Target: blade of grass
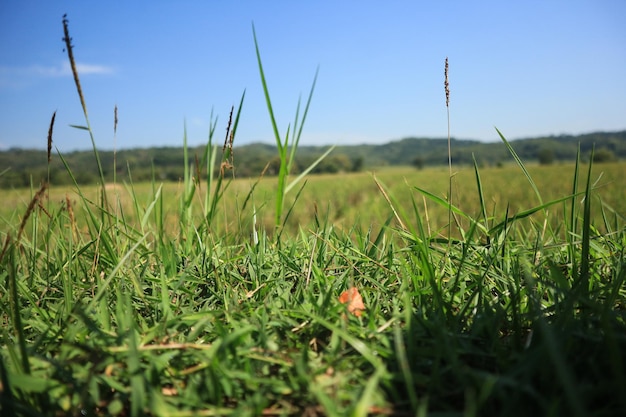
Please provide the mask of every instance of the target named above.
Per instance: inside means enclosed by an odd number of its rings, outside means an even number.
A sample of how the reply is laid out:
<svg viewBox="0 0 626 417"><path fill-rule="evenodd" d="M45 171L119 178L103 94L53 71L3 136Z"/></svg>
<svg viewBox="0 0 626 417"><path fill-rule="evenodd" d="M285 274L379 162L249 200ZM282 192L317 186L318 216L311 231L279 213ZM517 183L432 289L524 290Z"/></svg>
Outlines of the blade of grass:
<svg viewBox="0 0 626 417"><path fill-rule="evenodd" d="M356 417L366 417L370 415L370 410L376 389L378 387L380 379L384 374L384 368L381 367L376 369L373 375L369 378L367 383L362 393L360 398L356 404L354 409L350 415Z"/></svg>
<svg viewBox="0 0 626 417"><path fill-rule="evenodd" d="M13 393L13 389L12 389L2 355L0 355L0 382L2 385L2 395L0 395L0 408L3 409L6 415L17 415L14 406L16 402Z"/></svg>
<svg viewBox="0 0 626 417"><path fill-rule="evenodd" d="M274 135L278 149L279 155L283 155L283 147L278 129L275 118L267 84L263 67L259 48L254 24L252 24L253 35L254 39L257 61L265 98L267 107L269 114L271 122Z"/></svg>
<svg viewBox="0 0 626 417"><path fill-rule="evenodd" d="M499 128L495 128L498 134L524 174L536 195L540 204L543 204L543 201L539 191L532 177L526 168L525 164L522 161L511 145L510 143L498 129Z"/></svg>
<svg viewBox="0 0 626 417"><path fill-rule="evenodd" d="M11 313L14 331L18 341L21 362L22 372L27 374L31 373L29 358L26 343L21 313L22 307L20 303L20 299L18 294L17 281L17 261L15 255L15 245L11 243L8 249L8 275Z"/></svg>
<svg viewBox="0 0 626 417"><path fill-rule="evenodd" d="M288 172L291 172L292 165L295 160L296 150L299 145L300 137L301 139L302 132L310 106L312 98L315 88L319 72L319 66L316 70L313 81L307 100L301 121L299 121L300 98L298 101L294 123L293 135L292 142L291 140L292 145L289 159L288 164Z"/></svg>
<svg viewBox="0 0 626 417"><path fill-rule="evenodd" d="M568 242L569 258L572 265L572 276L577 277L579 273L578 266L577 268L578 262L576 254L576 250L574 241L577 231L577 201L576 197L578 190L580 166L580 145L579 143L577 151L572 186L572 193L569 223L569 230L566 236Z"/></svg>
<svg viewBox="0 0 626 417"><path fill-rule="evenodd" d="M579 397L577 390L574 384L575 379L572 374L571 368L566 362L566 357L562 354L563 347L553 329L547 322L543 315L541 303L539 296L533 291L530 297L530 301L537 317L540 332L544 336L541 342L549 357L554 366L556 380L560 383L563 388L571 412L576 416L582 417L588 415L585 410L583 403ZM534 288L535 284L534 280L529 272L525 271L523 278L526 282L527 288Z"/></svg>
<svg viewBox="0 0 626 417"><path fill-rule="evenodd" d="M592 146L588 168L587 178L584 197L582 233L580 275L577 284L580 292L584 297L588 296L589 289L590 267L590 242L591 220L591 186L592 180L591 178L594 154L594 149Z"/></svg>
<svg viewBox="0 0 626 417"><path fill-rule="evenodd" d="M284 207L284 199L287 192L303 179L303 175L299 176L287 187L287 178L291 171L292 165L294 163L297 149L301 138L303 128L309 109L317 79L319 68L316 71L301 121L299 118L300 104L300 99L298 102L291 141L290 140L290 127L288 127L284 140L282 139L278 129L270 97L268 85L262 63L258 41L254 24L252 24L252 28L258 67L266 103L270 118L277 148L280 164L278 176L278 185L276 193L276 198L275 227L279 228L282 221L282 215ZM321 161L321 158L308 168L303 171L309 173L311 169ZM329 150L324 157L331 151Z"/></svg>
<svg viewBox="0 0 626 417"><path fill-rule="evenodd" d="M481 211L482 216L485 223L484 226L488 229L489 227L485 201L482 184L477 162L476 161L474 153L472 153L472 157L475 175L480 205ZM489 236L486 237L489 239Z"/></svg>
<svg viewBox="0 0 626 417"><path fill-rule="evenodd" d="M394 338L394 344L396 353L396 357L401 371L402 377L404 378L406 389L406 393L409 399L409 401L413 410L417 410L419 403L418 398L414 389L415 386L413 377L407 355L404 339L399 325L395 325L393 334Z"/></svg>
<svg viewBox="0 0 626 417"><path fill-rule="evenodd" d="M321 162L335 149L336 145L333 145L327 150L304 170L292 181L286 186L285 191L285 195L295 186L301 181Z"/></svg>

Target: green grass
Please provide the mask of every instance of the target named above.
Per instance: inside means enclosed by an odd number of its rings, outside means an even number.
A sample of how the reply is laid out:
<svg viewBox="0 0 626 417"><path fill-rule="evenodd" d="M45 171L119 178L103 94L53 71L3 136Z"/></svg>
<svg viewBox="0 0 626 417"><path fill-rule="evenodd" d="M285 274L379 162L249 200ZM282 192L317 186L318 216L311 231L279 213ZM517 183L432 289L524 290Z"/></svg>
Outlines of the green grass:
<svg viewBox="0 0 626 417"><path fill-rule="evenodd" d="M193 233L183 238L174 229L161 240L158 223L188 227L174 207L168 218L154 220L149 210L165 191L151 198L134 196L135 209L123 208L117 217L106 211L109 221L102 223L88 212L102 209L85 191L71 218L67 206L51 198L47 213L34 209L20 241L12 240L2 259L2 318L3 409L26 415L72 415L84 410L91 415L261 415L313 415L449 413L463 415L553 413L612 415L625 408L620 394L624 388L624 250L625 236L620 218L615 229L609 211L604 233L585 223L579 195L575 200L577 230L567 228L571 240L542 235L540 218L525 226L514 220L486 246L481 229L471 225L463 230L465 238L448 248L424 220L421 202L416 200L416 214L401 219L413 232L391 228L333 227L320 209L318 224L284 236L280 244L261 230L258 246L251 243L248 228L216 236L192 221ZM359 288L367 308L362 317L347 316L337 297L351 285ZM581 263L589 264L588 292L576 292ZM589 255L582 258L583 227L588 227ZM2 234L15 237L19 233L17 221ZM307 188L316 189L326 178L313 178ZM386 184L401 172L380 173ZM380 218L381 226L392 213L389 208ZM362 176L353 181L366 184L372 180ZM412 185L401 184L408 194Z"/></svg>
<svg viewBox="0 0 626 417"><path fill-rule="evenodd" d="M229 123L223 155L213 141L215 122L198 167L187 166L181 184L129 184L112 187L31 190L29 195L12 191L14 206L2 214L0 265L0 404L2 415L45 416L78 415L112 416L323 415L337 416L396 415L438 416L527 415L621 416L626 410L626 230L623 219L623 165L578 164L552 167L517 166L498 169L458 169L453 179L453 206L445 200L449 182L448 170L384 170L372 176L310 177L304 187L289 194L288 143L297 148L297 136L282 142L281 164L286 164L277 180L234 181L228 176L239 111ZM365 307L362 316L351 315L338 297L353 286L361 293ZM221 174L213 179L211 167L221 163ZM452 213L452 236L448 237L448 213ZM77 86L86 117L86 102Z"/></svg>

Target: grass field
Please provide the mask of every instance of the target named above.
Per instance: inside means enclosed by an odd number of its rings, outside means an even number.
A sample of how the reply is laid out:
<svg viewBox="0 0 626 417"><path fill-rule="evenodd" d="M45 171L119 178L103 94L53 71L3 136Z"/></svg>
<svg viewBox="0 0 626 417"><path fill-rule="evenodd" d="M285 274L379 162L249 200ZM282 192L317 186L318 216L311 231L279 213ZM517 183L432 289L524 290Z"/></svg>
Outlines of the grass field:
<svg viewBox="0 0 626 417"><path fill-rule="evenodd" d="M378 179L396 199L399 207L407 213L413 212L412 201L417 200L421 215L427 218L431 230L440 230L448 224L447 209L420 194L416 186L445 199L448 186L448 170L444 167L417 170L410 168L387 167L367 172L314 176L308 177L306 186L301 193L286 223L287 230L293 235L300 229L315 228L315 212L334 226L344 230L373 227L379 229L391 214L389 206L377 186L374 178ZM271 234L274 228L273 220L276 189L276 178L242 179L233 181L221 201L222 213L215 231L219 234L231 233L251 235L254 207L250 204L243 208L245 201L253 187L259 226ZM518 166L511 164L497 168L493 167L479 169L488 216L496 222L502 219L507 209L511 215L539 205L538 197ZM594 166L591 179L594 185L593 219L599 231L605 231L602 208L609 217L623 218L626 214L626 163L608 163ZM572 181L575 169L574 163L549 166L527 165L528 169L534 180L543 201L552 201L572 194ZM138 226L140 222L135 204L146 206L154 199L152 183L127 184L107 185L108 193L131 225ZM473 167L455 169L453 185L453 203L475 219L481 217L481 206ZM0 212L0 217L7 226L19 224L21 214L25 212L35 190L19 189L15 190L0 190L0 198L3 202ZM180 198L184 189L183 183L163 183L162 191L167 230L174 235L177 229ZM56 187L52 186L44 206L70 202L79 206L74 208L80 211L81 200L74 187ZM552 228L562 234L564 217L571 209L571 200L550 207L548 216ZM81 188L88 201L98 201L99 186ZM199 207L203 202L202 192L206 192L206 184L200 184L200 191L195 197ZM530 219L540 223L546 219L543 211ZM295 195L286 201L290 205L295 201ZM202 211L196 210L198 222ZM581 181L586 181L585 174L581 176Z"/></svg>
<svg viewBox="0 0 626 417"><path fill-rule="evenodd" d="M624 223L624 164L528 166L521 161L503 168L457 169L450 183L448 170L385 169L375 174L290 178L289 173L311 96L300 120L297 116L291 133L283 139L275 128L280 168L277 178L229 181L228 177L239 110L229 124L224 156L209 141L199 170L182 161L184 176L178 184L129 184L67 189L41 188L2 192L0 271L0 409L2 416L420 416L526 416L530 415L617 416L626 414L626 229ZM64 18L66 47L85 117L84 131L91 137L100 178L104 178L74 62L68 29ZM258 48L259 69L271 120L275 124ZM223 175L212 175L217 165Z"/></svg>
<svg viewBox="0 0 626 417"><path fill-rule="evenodd" d="M300 194L280 241L272 225L276 177L260 181L245 209L242 205L254 181L237 179L227 187L213 228L202 222L205 184L197 184L198 194L185 206L185 184L151 184L107 187L109 210L102 211L98 187L49 190L49 201L42 197L16 241L33 192L16 190L3 192L2 238L9 243L2 255L2 408L17 415L427 415L544 414L613 415L626 409L623 399L626 351L623 192L624 164L593 166L590 217L584 220L584 196L570 198L531 215L532 221L512 220L506 231L484 232L462 215L456 241L446 242L447 208L421 196L415 185L445 198L448 175L446 169L383 169L375 174L398 209L398 219L370 174L311 177ZM467 215L493 227L503 219L509 201L509 217L539 205L538 198L517 165L479 170L489 216L484 222L474 170L460 169L455 176L453 198ZM528 168L545 203L571 194L575 165ZM355 287L364 301L363 310L349 311L339 295ZM252 200L259 211L259 241L254 244ZM191 221L183 218L188 209L193 212ZM582 191L587 178L580 174Z"/></svg>

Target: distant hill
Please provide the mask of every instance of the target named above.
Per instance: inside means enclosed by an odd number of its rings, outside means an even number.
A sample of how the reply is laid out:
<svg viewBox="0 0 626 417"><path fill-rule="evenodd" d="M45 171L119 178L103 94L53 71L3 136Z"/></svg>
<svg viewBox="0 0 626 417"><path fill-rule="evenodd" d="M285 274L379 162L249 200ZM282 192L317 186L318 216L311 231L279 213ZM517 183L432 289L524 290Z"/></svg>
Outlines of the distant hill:
<svg viewBox="0 0 626 417"><path fill-rule="evenodd" d="M418 167L448 164L448 144L446 139L420 138L412 137L379 145L362 145L338 146L316 169L313 173L357 171L380 166L399 165L412 165ZM579 144L583 157L587 157L595 144L597 161L626 159L626 130L615 132L598 132L574 136L570 135L548 136L510 141L514 149L524 161L546 163L574 160ZM119 150L115 155L118 182L129 179L128 168L134 181L143 181L155 178L159 181L178 181L183 175L183 149L174 147L157 147ZM45 150L12 149L0 152L0 188L22 187L38 183L48 176L47 158ZM274 175L278 169L275 145L255 143L234 148L236 177L256 177L269 165L265 175ZM497 165L512 160L511 156L502 142L486 143L477 141L452 139L452 162L457 165L472 164L472 154L481 166ZM78 151L63 155L77 182L83 184L97 182L98 174L92 151ZM298 150L295 166L296 170L303 169L320 156L329 147L301 146ZM50 167L50 179L53 184L69 184L73 181L57 155L53 155ZM99 153L107 181L113 180L114 156L113 151L103 151ZM203 147L190 149L191 164L202 157Z"/></svg>

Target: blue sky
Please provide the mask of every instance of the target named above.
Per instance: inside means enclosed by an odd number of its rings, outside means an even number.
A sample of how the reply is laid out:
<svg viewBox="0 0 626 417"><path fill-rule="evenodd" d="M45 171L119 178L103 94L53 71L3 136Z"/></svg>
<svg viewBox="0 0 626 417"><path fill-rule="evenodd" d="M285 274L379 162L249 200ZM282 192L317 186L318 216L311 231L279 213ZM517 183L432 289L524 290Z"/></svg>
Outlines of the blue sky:
<svg viewBox="0 0 626 417"><path fill-rule="evenodd" d="M3 0L0 6L0 147L45 148L50 115L57 110L53 144L63 152L92 147L87 133L68 126L85 123L63 46L62 15L67 13L92 127L99 149L182 145L185 124L190 145L206 143L211 112L217 117L217 141L222 142L230 107L238 103L245 88L246 94L236 145L259 141L274 143L256 61L252 32L254 22L277 120L282 135L293 120L299 95L306 99L317 67L320 74L302 138L302 144L336 144L383 143L409 136L446 137L447 129L443 72L446 55L450 60L451 128L454 138L497 141L496 126L510 139L544 135L626 129L626 2L622 0L482 1L198 1L102 2ZM117 137L113 135L113 106L120 110Z"/></svg>

